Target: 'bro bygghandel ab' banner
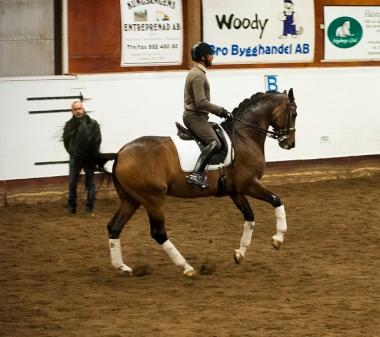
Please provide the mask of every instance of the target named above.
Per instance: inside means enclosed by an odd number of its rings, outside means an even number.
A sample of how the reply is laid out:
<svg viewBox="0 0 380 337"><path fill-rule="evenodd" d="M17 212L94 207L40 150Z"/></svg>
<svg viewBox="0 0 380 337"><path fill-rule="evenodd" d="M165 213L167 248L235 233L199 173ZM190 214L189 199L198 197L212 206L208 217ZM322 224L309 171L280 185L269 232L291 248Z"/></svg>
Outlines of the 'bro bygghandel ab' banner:
<svg viewBox="0 0 380 337"><path fill-rule="evenodd" d="M203 0L203 40L213 46L215 58L213 64L240 64L263 63L300 62L314 62L314 43L315 37L314 14L314 0L222 0Z"/></svg>
<svg viewBox="0 0 380 337"><path fill-rule="evenodd" d="M169 65L178 65L182 64L183 47L183 33L182 4L182 0L120 0L121 12L122 43L121 44L121 66L146 66Z"/></svg>

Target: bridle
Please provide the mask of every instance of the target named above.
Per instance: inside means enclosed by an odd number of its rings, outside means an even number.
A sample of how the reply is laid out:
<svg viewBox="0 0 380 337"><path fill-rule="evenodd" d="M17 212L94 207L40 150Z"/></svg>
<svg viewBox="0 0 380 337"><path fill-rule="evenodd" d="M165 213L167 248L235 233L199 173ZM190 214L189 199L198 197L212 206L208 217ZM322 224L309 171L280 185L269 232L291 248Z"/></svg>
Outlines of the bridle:
<svg viewBox="0 0 380 337"><path fill-rule="evenodd" d="M273 131L265 129L254 124L235 118L231 113L231 117L227 119L230 120L232 124L232 133L231 137L232 145L234 148L235 140L235 128L234 123L235 121L241 123L258 131L273 139L277 140L279 144L289 139L291 132L296 130L296 128L290 128L291 116L291 107L297 108L295 102L291 102L288 104L288 108L286 112L287 126L285 129L277 129L273 127ZM231 160L233 160L233 151L231 151ZM233 161L233 165L235 165L235 161Z"/></svg>
<svg viewBox="0 0 380 337"><path fill-rule="evenodd" d="M296 104L294 102L290 102L290 104L288 104L288 108L286 112L286 118L287 122L286 125L286 129L280 129L276 130L274 127L274 137L271 137L278 140L278 142L282 142L286 140L290 137L290 132L295 131L296 129L290 127L291 119L291 107L296 108Z"/></svg>
<svg viewBox="0 0 380 337"><path fill-rule="evenodd" d="M278 142L282 142L288 139L290 135L291 132L297 130L294 128L290 128L291 115L290 111L290 107L295 107L295 103L291 102L288 106L286 120L287 118L287 127L284 129L279 129L273 128L273 131L264 129L264 128L258 126L248 122L240 120L240 119L232 117L231 119L233 124L235 120L236 121L243 124L253 128L259 131L260 132L264 133L269 137L273 139L278 140Z"/></svg>

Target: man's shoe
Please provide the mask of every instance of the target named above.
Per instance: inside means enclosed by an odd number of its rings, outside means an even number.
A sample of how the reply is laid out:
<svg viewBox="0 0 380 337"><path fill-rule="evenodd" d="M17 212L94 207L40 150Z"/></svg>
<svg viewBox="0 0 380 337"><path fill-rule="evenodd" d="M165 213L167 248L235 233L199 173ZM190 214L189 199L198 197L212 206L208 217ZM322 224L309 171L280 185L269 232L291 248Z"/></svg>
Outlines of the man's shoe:
<svg viewBox="0 0 380 337"><path fill-rule="evenodd" d="M70 205L67 209L67 213L70 214L76 214L76 208L74 207L70 207Z"/></svg>
<svg viewBox="0 0 380 337"><path fill-rule="evenodd" d="M85 210L85 214L90 216L94 216L96 214L94 213L92 208L87 207Z"/></svg>
<svg viewBox="0 0 380 337"><path fill-rule="evenodd" d="M188 184L192 184L198 186L202 189L208 188L209 186L206 181L205 177L202 174L194 172L187 176L186 177L186 181Z"/></svg>

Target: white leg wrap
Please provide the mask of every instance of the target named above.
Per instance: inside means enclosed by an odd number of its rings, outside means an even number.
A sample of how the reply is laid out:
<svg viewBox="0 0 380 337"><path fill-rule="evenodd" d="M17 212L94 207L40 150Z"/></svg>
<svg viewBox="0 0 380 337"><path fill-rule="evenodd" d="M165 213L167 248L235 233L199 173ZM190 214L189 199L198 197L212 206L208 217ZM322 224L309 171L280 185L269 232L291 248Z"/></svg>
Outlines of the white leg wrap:
<svg viewBox="0 0 380 337"><path fill-rule="evenodd" d="M277 219L276 226L276 234L271 238L275 240L275 241L282 242L284 241L284 235L287 230L286 214L285 211L284 205L280 206L275 208L275 214Z"/></svg>
<svg viewBox="0 0 380 337"><path fill-rule="evenodd" d="M239 250L242 255L244 256L247 248L248 248L251 243L251 240L255 224L255 222L253 221L245 221L244 225L244 229L243 234L240 241L240 246Z"/></svg>
<svg viewBox="0 0 380 337"><path fill-rule="evenodd" d="M127 272L131 273L132 269L126 265L124 263L122 257L120 241L120 239L109 239L109 244L111 260L112 265L114 268L122 270L123 272Z"/></svg>
<svg viewBox="0 0 380 337"><path fill-rule="evenodd" d="M186 273L189 271L194 270L193 267L190 266L185 259L170 240L168 240L161 245L163 249L168 255L175 265L179 267Z"/></svg>
<svg viewBox="0 0 380 337"><path fill-rule="evenodd" d="M275 208L275 214L277 219L276 226L277 232L281 232L284 233L287 231L287 227L286 216L284 205L278 206L280 207Z"/></svg>

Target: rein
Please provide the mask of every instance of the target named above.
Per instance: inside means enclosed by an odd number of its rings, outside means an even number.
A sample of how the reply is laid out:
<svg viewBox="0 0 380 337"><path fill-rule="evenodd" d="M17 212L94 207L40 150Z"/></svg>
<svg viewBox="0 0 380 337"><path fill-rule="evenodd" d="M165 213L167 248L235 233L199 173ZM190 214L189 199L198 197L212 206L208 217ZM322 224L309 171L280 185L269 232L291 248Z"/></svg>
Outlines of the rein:
<svg viewBox="0 0 380 337"><path fill-rule="evenodd" d="M234 120L235 121L236 121L246 125L266 134L269 137L279 141L279 142L289 138L290 132L297 130L294 128L290 128L290 107L286 112L286 119L287 125L286 129L275 129L272 131L265 129L251 123L235 118L232 115L232 125ZM289 105L294 105L294 102ZM234 130L234 125L233 128Z"/></svg>
<svg viewBox="0 0 380 337"><path fill-rule="evenodd" d="M291 131L295 131L297 129L293 128L282 129L271 131L272 130L267 130L251 123L246 122L236 118L232 118L233 121L236 121L246 125L255 129L261 132L266 134L269 137L277 140L281 140L282 137L289 135L289 134Z"/></svg>

